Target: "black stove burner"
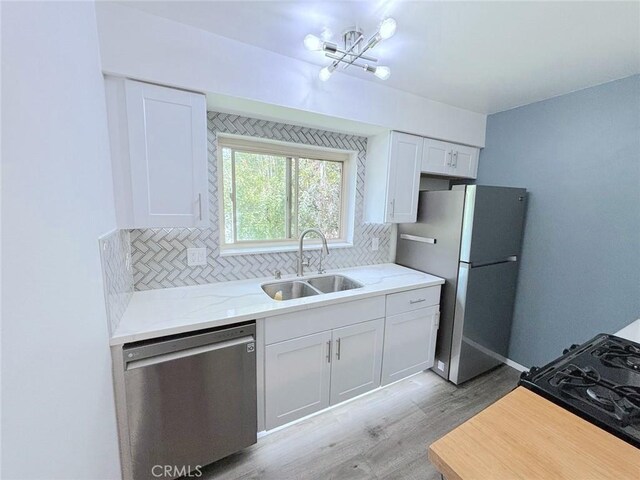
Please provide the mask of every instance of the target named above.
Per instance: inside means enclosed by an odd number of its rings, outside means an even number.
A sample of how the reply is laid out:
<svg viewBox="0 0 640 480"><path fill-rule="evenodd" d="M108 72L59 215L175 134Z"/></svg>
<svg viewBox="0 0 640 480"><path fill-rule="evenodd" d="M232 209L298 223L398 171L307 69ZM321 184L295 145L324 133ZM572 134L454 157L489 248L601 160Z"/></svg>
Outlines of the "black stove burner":
<svg viewBox="0 0 640 480"><path fill-rule="evenodd" d="M560 386L560 388L579 386L581 387L595 385L602 379L597 371L590 367L581 368L575 365L571 364L559 371L550 379L550 383L555 386Z"/></svg>
<svg viewBox="0 0 640 480"><path fill-rule="evenodd" d="M640 388L626 385L616 385L608 380L603 380L598 372L589 366L582 368L570 363L568 366L556 372L554 376L549 380L550 384L558 387L562 393L597 407L611 413L625 426L632 424L636 419L640 419Z"/></svg>
<svg viewBox="0 0 640 480"><path fill-rule="evenodd" d="M640 449L640 345L614 336L602 334L580 346L575 345L565 351L563 356L541 368L534 367L528 372L522 374L520 384L592 422L632 444Z"/></svg>
<svg viewBox="0 0 640 480"><path fill-rule="evenodd" d="M607 342L591 353L605 365L616 368L628 368L640 372L640 349L632 345L621 345L617 343Z"/></svg>

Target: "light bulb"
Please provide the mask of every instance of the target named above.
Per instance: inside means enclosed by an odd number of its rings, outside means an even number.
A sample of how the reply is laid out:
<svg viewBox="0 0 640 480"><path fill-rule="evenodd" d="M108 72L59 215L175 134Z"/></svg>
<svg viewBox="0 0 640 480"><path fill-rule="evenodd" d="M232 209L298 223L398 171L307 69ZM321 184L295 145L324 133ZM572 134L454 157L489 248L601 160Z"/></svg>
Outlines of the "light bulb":
<svg viewBox="0 0 640 480"><path fill-rule="evenodd" d="M379 28L379 34L382 39L387 39L391 37L395 34L397 26L396 20L390 17L382 22Z"/></svg>
<svg viewBox="0 0 640 480"><path fill-rule="evenodd" d="M324 82L328 80L331 76L335 68L332 64L331 66L325 67L320 70L319 75L320 80Z"/></svg>
<svg viewBox="0 0 640 480"><path fill-rule="evenodd" d="M374 75L379 78L383 80L387 80L390 76L391 72L389 67L385 66L379 66L375 68Z"/></svg>
<svg viewBox="0 0 640 480"><path fill-rule="evenodd" d="M304 44L307 49L313 51L317 51L322 49L323 48L323 44L324 42L318 37L314 35L310 34L309 34L305 36L304 40Z"/></svg>

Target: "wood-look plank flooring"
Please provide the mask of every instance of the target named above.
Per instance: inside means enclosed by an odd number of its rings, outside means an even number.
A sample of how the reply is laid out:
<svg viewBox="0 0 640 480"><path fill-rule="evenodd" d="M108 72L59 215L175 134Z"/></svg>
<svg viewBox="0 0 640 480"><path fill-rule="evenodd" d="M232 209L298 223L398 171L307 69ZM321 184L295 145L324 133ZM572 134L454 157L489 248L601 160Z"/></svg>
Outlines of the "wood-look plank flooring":
<svg viewBox="0 0 640 480"><path fill-rule="evenodd" d="M254 445L204 468L202 479L210 480L253 479L268 480L337 479L418 479L439 480L440 476L427 459L427 446L513 389L517 383L519 372L507 366L502 366L458 387L429 371L420 374L261 438Z"/></svg>

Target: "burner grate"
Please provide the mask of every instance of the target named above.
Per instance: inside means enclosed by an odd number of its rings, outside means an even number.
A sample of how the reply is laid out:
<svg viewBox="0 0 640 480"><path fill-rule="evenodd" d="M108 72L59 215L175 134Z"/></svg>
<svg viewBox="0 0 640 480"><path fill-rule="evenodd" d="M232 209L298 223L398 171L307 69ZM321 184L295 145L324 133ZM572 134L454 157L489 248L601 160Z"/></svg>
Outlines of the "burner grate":
<svg viewBox="0 0 640 480"><path fill-rule="evenodd" d="M558 371L550 378L549 383L560 390L563 394L598 408L607 414L614 417L623 427L631 425L640 425L640 387L625 385L618 385L608 380L602 379L600 374L591 366L581 367L574 364L570 364Z"/></svg>
<svg viewBox="0 0 640 480"><path fill-rule="evenodd" d="M540 368L534 367L522 374L519 384L537 393L639 448L640 448L640 344L607 334L600 334L581 345L575 345L565 351L562 356Z"/></svg>
<svg viewBox="0 0 640 480"><path fill-rule="evenodd" d="M604 365L615 368L624 368L640 372L640 349L631 344L623 345L609 341L603 344L593 351L592 355L599 359Z"/></svg>

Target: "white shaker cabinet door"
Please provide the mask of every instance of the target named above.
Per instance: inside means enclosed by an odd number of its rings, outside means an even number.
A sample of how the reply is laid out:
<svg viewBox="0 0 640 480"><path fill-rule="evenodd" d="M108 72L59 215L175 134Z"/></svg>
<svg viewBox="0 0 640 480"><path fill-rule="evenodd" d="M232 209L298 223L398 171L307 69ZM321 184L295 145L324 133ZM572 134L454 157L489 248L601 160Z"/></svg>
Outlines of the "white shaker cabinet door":
<svg viewBox="0 0 640 480"><path fill-rule="evenodd" d="M455 145L453 148L452 175L459 177L472 178L476 178L477 176L479 149L461 145Z"/></svg>
<svg viewBox="0 0 640 480"><path fill-rule="evenodd" d="M446 142L425 138L424 143L423 155L421 165L421 172L428 173L446 175L451 175L452 153L452 145Z"/></svg>
<svg viewBox="0 0 640 480"><path fill-rule="evenodd" d="M420 168L422 157L423 137L396 132L392 132L390 142L388 177L386 196L385 222L394 223L412 223L416 221L417 215L417 208L420 178Z"/></svg>
<svg viewBox="0 0 640 480"><path fill-rule="evenodd" d="M329 406L329 399L331 367L331 330L270 345L265 348L265 392L266 426L268 430L323 409Z"/></svg>
<svg viewBox="0 0 640 480"><path fill-rule="evenodd" d="M331 405L336 404L376 388L380 385L384 331L384 319L382 318L333 330L333 351L331 379Z"/></svg>
<svg viewBox="0 0 640 480"><path fill-rule="evenodd" d="M434 363L435 353L435 345L439 319L439 305L387 317L385 326L383 366L382 371L382 384L385 385L413 374L432 367Z"/></svg>
<svg viewBox="0 0 640 480"><path fill-rule="evenodd" d="M206 102L204 95L129 80L125 80L125 87L131 178L133 220L135 227L201 227L208 225L208 206Z"/></svg>

